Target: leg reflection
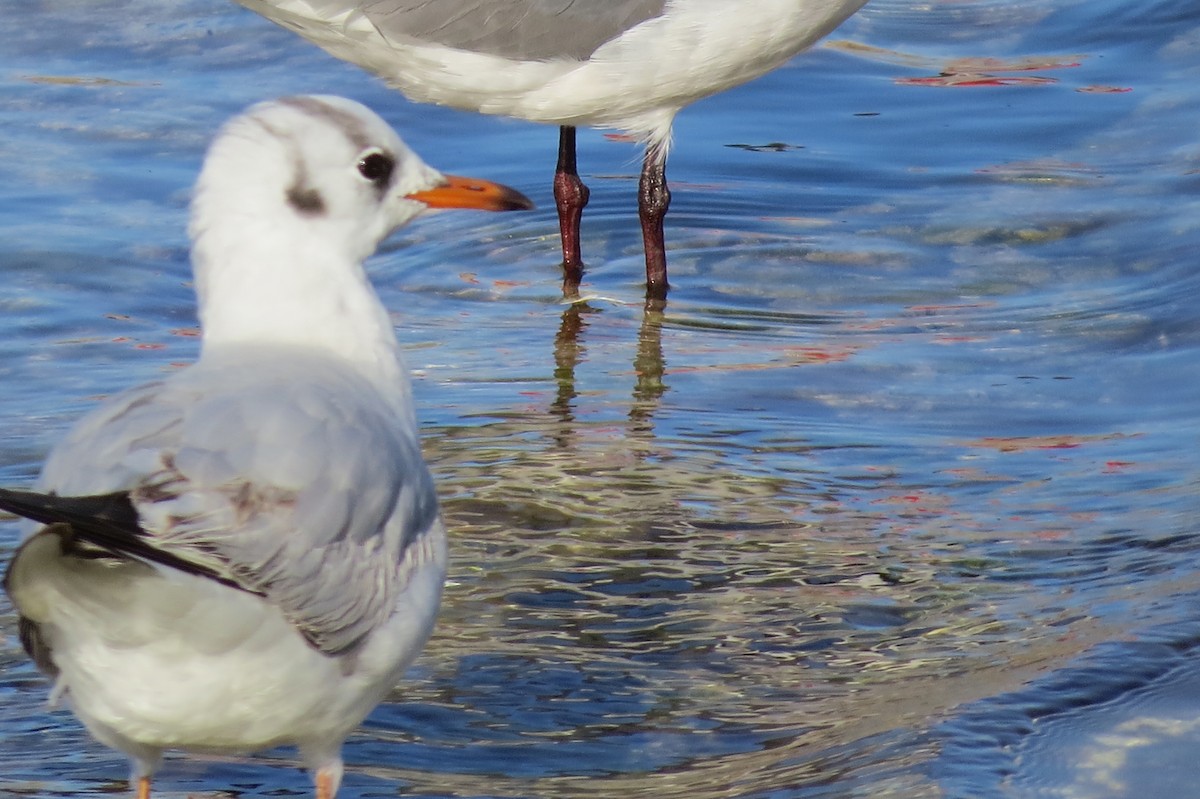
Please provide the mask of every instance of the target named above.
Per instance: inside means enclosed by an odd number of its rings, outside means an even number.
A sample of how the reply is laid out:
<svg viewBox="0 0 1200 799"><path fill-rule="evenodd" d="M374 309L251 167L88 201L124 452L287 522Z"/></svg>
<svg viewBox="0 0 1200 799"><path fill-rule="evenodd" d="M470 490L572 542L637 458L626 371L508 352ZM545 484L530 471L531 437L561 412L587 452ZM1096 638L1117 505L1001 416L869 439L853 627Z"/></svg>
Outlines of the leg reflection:
<svg viewBox="0 0 1200 799"><path fill-rule="evenodd" d="M653 434L653 418L668 387L664 378L666 371L662 342L662 331L666 302L660 299L648 299L645 304L633 362L634 380L631 405L628 415L630 423L629 432L633 438L647 438ZM575 404L579 393L576 383L576 371L588 352L583 336L588 324L588 317L601 311L583 302L574 302L565 309L554 342L554 377L557 390L548 410L563 423L556 428L555 440L560 447L569 447L576 441Z"/></svg>
<svg viewBox="0 0 1200 799"><path fill-rule="evenodd" d="M660 299L647 299L644 307L643 318L638 337L638 345L633 364L635 379L632 404L629 414L631 424L630 431L636 437L645 437L653 433L653 415L659 406L661 398L668 389L664 380L665 366L662 343L662 331L666 302Z"/></svg>
<svg viewBox="0 0 1200 799"><path fill-rule="evenodd" d="M574 403L578 393L576 386L576 369L587 352L580 335L587 325L587 316L599 312L584 302L576 302L569 305L563 313L559 330L555 338L554 350L556 394L548 410L563 423L556 428L556 443L561 447L570 447L575 441L574 420Z"/></svg>

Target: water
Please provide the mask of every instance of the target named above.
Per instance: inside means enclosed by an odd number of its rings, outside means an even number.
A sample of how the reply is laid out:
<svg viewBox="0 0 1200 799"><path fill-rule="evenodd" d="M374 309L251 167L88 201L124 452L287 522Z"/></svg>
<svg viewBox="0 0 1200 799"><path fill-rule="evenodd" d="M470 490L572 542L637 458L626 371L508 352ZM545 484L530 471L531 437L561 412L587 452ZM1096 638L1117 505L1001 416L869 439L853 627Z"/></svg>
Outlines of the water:
<svg viewBox="0 0 1200 799"><path fill-rule="evenodd" d="M312 90L349 95L381 111L432 164L517 185L541 205L536 214L432 216L397 235L371 267L416 372L420 419L453 536L453 573L437 635L403 684L348 743L344 796L601 797L1176 797L1193 784L1200 541L1197 537L1198 297L1200 10L1162 0L874 1L821 48L757 82L694 106L679 117L669 173L676 196L668 224L673 290L665 312L644 311L634 192L639 153L628 144L580 131L581 171L594 189L584 226L585 304L561 301L550 185L554 130L407 103L370 78L234 6L213 0L9 3L10 32L0 55L0 380L0 480L24 485L65 427L100 396L188 362L197 350L184 230L188 191L207 141L221 121L257 99ZM0 794L86 797L123 791L124 760L87 739L67 712L45 710L46 686L18 649L11 609L2 605ZM170 758L159 783L162 796L305 796L309 782L287 750L253 758ZM18 533L5 524L0 542L9 551Z"/></svg>

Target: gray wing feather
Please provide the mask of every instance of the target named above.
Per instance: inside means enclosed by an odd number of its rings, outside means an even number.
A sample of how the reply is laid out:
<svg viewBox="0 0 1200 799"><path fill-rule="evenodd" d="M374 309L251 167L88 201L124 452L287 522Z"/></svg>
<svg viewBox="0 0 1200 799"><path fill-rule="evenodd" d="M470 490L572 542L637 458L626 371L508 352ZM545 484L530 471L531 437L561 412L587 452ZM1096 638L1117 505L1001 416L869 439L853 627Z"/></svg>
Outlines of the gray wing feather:
<svg viewBox="0 0 1200 799"><path fill-rule="evenodd" d="M522 60L587 59L604 44L637 25L662 14L667 0L361 0L307 0L306 22L301 22L295 10L296 3L279 0L236 0L273 21L285 21L306 36L305 26L343 20L348 13L366 18L384 38L393 43L433 43L457 49Z"/></svg>
<svg viewBox="0 0 1200 799"><path fill-rule="evenodd" d="M369 383L343 367L318 359L297 363L282 358L268 367L223 364L219 371L197 365L169 379L121 394L83 420L50 456L38 488L70 496L128 490L154 546L209 569L276 604L314 646L333 655L351 650L389 616L404 585L403 556L418 536L438 524L435 492L413 431L403 423Z"/></svg>

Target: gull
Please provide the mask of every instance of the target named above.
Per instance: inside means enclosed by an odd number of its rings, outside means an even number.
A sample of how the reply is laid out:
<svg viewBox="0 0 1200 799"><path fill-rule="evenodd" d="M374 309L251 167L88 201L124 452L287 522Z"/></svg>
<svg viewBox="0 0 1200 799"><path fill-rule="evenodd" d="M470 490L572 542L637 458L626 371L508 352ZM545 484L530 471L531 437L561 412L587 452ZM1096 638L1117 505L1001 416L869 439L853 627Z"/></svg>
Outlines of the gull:
<svg viewBox="0 0 1200 799"><path fill-rule="evenodd" d="M559 125L558 161L553 186L560 226L565 284L577 287L583 271L579 224L590 193L576 171L576 126L618 129L643 142L645 149L638 194L649 298L665 298L668 287L663 224L671 199L665 169L674 117L686 105L768 73L823 38L865 4L865 0L481 0L235 0L242 5L303 36L334 55L377 74L414 101Z"/></svg>
<svg viewBox="0 0 1200 799"><path fill-rule="evenodd" d="M523 209L533 207L525 196L495 183L443 175L422 162L380 118L357 102L330 96L299 96L256 105L224 126L209 150L194 193L189 227L203 341L197 362L180 371L113 396L79 421L50 453L33 491L0 490L0 507L42 524L23 542L10 563L3 583L19 615L20 640L39 668L54 680L52 701L64 696L93 737L128 756L137 799L146 799L165 749L243 753L281 745L296 745L320 799L333 799L342 778L341 743L393 686L431 632L446 572L446 541L431 477L420 453L411 389L390 318L369 282L362 263L389 233L429 208Z"/></svg>

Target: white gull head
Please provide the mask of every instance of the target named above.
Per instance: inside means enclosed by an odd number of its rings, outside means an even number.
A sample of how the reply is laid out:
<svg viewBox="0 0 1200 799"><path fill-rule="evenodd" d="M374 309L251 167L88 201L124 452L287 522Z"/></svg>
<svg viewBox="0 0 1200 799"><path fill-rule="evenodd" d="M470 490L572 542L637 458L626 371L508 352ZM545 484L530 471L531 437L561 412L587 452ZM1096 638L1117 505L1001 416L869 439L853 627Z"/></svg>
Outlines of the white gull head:
<svg viewBox="0 0 1200 799"><path fill-rule="evenodd" d="M195 190L190 228L204 355L230 346L287 345L323 348L362 365L366 374L394 380L397 348L390 320L370 286L361 264L391 232L430 208L449 207L501 210L533 207L524 196L496 184L447 176L425 164L380 117L355 101L329 96L299 96L256 105L226 125L211 146Z"/></svg>

